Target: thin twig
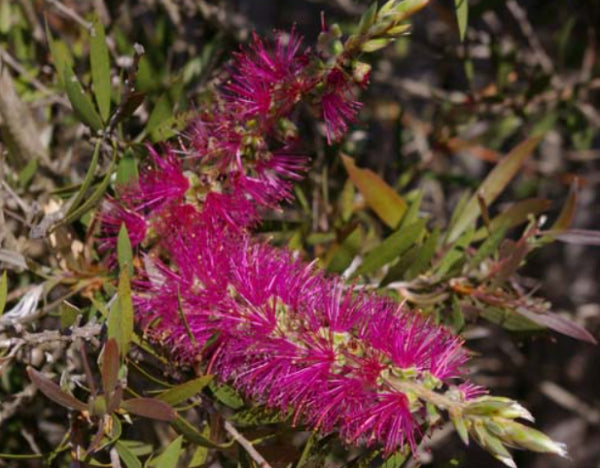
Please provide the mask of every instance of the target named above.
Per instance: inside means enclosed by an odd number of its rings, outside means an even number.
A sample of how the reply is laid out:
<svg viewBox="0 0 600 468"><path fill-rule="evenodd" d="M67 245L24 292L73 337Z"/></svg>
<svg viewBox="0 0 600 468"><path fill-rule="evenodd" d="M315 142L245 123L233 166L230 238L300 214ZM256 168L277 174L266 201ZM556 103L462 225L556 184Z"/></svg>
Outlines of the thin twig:
<svg viewBox="0 0 600 468"><path fill-rule="evenodd" d="M245 437L237 431L237 429L228 421L224 421L224 427L225 429L233 439L243 447L253 460L257 463L259 467L264 468L272 468L271 466Z"/></svg>
<svg viewBox="0 0 600 468"><path fill-rule="evenodd" d="M89 31L92 29L93 25L82 17L75 11L56 0L47 0L45 1L53 6L63 14L76 22Z"/></svg>

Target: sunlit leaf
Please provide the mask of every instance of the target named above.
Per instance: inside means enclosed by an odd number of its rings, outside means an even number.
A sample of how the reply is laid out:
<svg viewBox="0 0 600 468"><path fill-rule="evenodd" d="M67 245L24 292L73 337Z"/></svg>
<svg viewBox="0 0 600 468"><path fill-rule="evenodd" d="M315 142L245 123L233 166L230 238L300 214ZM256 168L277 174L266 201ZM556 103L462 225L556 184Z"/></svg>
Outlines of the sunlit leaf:
<svg viewBox="0 0 600 468"><path fill-rule="evenodd" d="M396 228L407 208L407 203L398 193L377 175L372 171L368 169L361 169L356 166L352 158L341 154L342 160L351 180L362 194L369 205L382 221L392 228Z"/></svg>
<svg viewBox="0 0 600 468"><path fill-rule="evenodd" d="M1 278L0 279L0 315L3 313L6 305L7 297L7 273L8 272L4 271Z"/></svg>
<svg viewBox="0 0 600 468"><path fill-rule="evenodd" d="M182 445L183 437L179 436L169 444L163 452L159 456L155 458L150 462L149 466L156 468L177 468L179 459L183 452Z"/></svg>
<svg viewBox="0 0 600 468"><path fill-rule="evenodd" d="M462 41L464 41L467 27L468 23L468 0L454 0L456 16L459 33L460 39Z"/></svg>
<svg viewBox="0 0 600 468"><path fill-rule="evenodd" d="M577 229L570 229L568 230L553 231L553 230L543 232L542 234L549 236L566 243L581 245L600 246L600 231Z"/></svg>

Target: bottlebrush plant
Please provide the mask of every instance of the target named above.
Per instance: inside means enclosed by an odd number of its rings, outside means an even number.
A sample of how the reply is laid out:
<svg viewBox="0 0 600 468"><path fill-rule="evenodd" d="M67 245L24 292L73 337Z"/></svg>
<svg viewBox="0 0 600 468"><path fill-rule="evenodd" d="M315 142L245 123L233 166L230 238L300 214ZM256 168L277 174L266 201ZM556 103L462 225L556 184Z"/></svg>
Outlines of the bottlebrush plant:
<svg viewBox="0 0 600 468"><path fill-rule="evenodd" d="M311 48L295 29L263 37L256 33L223 65L223 73L197 109L161 121L159 100L137 142L128 141L121 133L143 99L136 76L143 64L144 48L137 46L114 110L105 29L96 18L90 25L92 97L74 74L64 44L47 33L58 77L78 118L89 128L94 151L86 177L57 212L47 215L31 232L55 243L77 234L67 226L85 227L85 241L61 252L56 270L9 255L8 260L47 279L44 288L67 287L67 296L60 298L62 330L72 329L65 342L89 341L99 353L99 386L83 344L78 348L79 364L66 366L60 385L31 366L26 369L34 388L70 411L69 430L57 447L44 457L50 463L69 449L71 461L142 467L140 458L154 452L151 445L122 438L134 415L166 422L178 435L161 454L146 461L152 466L173 466L185 459L194 467L215 459L228 467L234 442L242 449L238 458L251 466L272 466L258 445L284 428L299 432L303 450L287 466L327 466L335 455L337 466L400 466L419 453L423 440L448 420L466 445L472 439L507 466L516 466L508 447L566 456L566 447L519 420L534 421L529 411L513 399L492 395L469 374L470 355L462 336L465 309L510 329L548 328L594 343L591 333L550 311L548 303L531 295L513 280L528 252L565 233L574 204L569 200L555 225L546 230L536 217L547 205L541 202L514 205L511 212L491 219L486 211L540 141L536 136L519 145L497 165L473 196L466 195L445 230L431 229L419 212L419 193L408 202L373 172L360 168L340 150L361 109L360 92L368 86L371 71L365 55L384 48L409 30L408 18L427 5L427 0L393 0L368 8L350 35L322 19L320 36ZM335 233L323 255L312 260L307 252L264 235L265 222L294 202L311 170L311 158L305 152L302 113L314 118L324 143L339 152L348 177ZM355 189L390 234L371 249L361 250L365 237L360 218L354 219ZM43 289L35 289L2 316L1 325L19 330L35 312ZM529 223L517 241L506 238L508 228ZM105 154L113 155L102 177L95 176ZM35 339L61 341L61 335L43 331ZM32 342L24 341L8 354L8 362ZM86 379L68 381L79 365ZM65 301L76 293L79 307ZM475 228L480 212L485 225ZM152 369L161 369L166 376L156 376Z"/></svg>

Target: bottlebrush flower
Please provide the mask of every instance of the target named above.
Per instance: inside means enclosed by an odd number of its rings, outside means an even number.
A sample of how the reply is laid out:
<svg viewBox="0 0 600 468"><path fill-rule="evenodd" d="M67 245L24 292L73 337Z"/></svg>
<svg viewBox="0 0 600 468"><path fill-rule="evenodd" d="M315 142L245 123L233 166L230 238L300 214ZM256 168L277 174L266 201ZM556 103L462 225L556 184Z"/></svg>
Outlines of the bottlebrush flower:
<svg viewBox="0 0 600 468"><path fill-rule="evenodd" d="M409 375L412 380L438 379L441 385L460 375L466 357L461 341L442 328L382 297L353 292L337 281L326 277L284 250L252 242L248 235L238 236L219 231L212 233L181 234L181 243L169 247L175 264L169 282L154 288L150 287L136 298L138 313L144 314L145 323L158 319L152 334L182 360L210 362L208 371L229 383L256 402L292 415L293 419L325 432L337 431L347 443L382 444L386 452L392 452L407 442L413 445L423 418L423 410L410 405L407 395L394 389L388 377ZM188 329L182 322L182 313L195 338L190 340ZM215 337L214 343L206 349L207 340Z"/></svg>
<svg viewBox="0 0 600 468"><path fill-rule="evenodd" d="M347 132L348 128L348 123L354 120L358 111L361 107L361 103L355 100L354 93L352 86L342 71L335 67L327 76L327 89L321 97L322 116L326 126L326 130L327 140L329 144L337 140Z"/></svg>

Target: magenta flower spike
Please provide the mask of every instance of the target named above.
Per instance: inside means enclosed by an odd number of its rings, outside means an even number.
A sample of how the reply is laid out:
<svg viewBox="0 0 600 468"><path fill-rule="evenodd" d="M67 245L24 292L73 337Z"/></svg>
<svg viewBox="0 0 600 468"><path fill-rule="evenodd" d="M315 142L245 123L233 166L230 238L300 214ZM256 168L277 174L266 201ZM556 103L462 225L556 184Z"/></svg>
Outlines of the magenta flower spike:
<svg viewBox="0 0 600 468"><path fill-rule="evenodd" d="M332 58L302 50L301 38L293 31L288 35L277 32L273 44L253 34L252 44L235 55L230 78L216 94L213 106L199 114L184 135L189 145L180 152L165 146L161 154L150 146L148 161L141 169L138 183L119 188L119 198L108 200L101 213L100 250L107 253L109 267L113 268L116 237L122 224L126 226L133 246L137 246L144 268L137 268L132 279L136 318L146 334L181 364L199 364L222 383L229 383L251 402L277 410L292 422L325 434L335 432L347 444L377 446L387 455L408 445L414 453L420 437L436 423L430 421L437 411L447 411L464 440L468 431L485 447L488 439L481 439L481 410L497 423L512 419L529 415L517 402L485 396L485 390L464 380L467 355L462 340L419 313L378 294L356 291L339 278L328 276L289 251L253 239L252 231L266 210L279 209L281 203L292 198L292 183L302 178L307 168L307 159L296 152L297 130L289 118L301 101L320 106L328 143L341 139L360 108L353 86L366 84L368 72L352 79L344 68L351 58L341 54ZM389 28L397 5L393 0L384 7ZM562 453L562 447L545 438L544 450ZM492 453L506 463L511 458L495 444ZM493 436L508 439L507 445L520 445L507 435ZM354 37L351 50L360 50Z"/></svg>

